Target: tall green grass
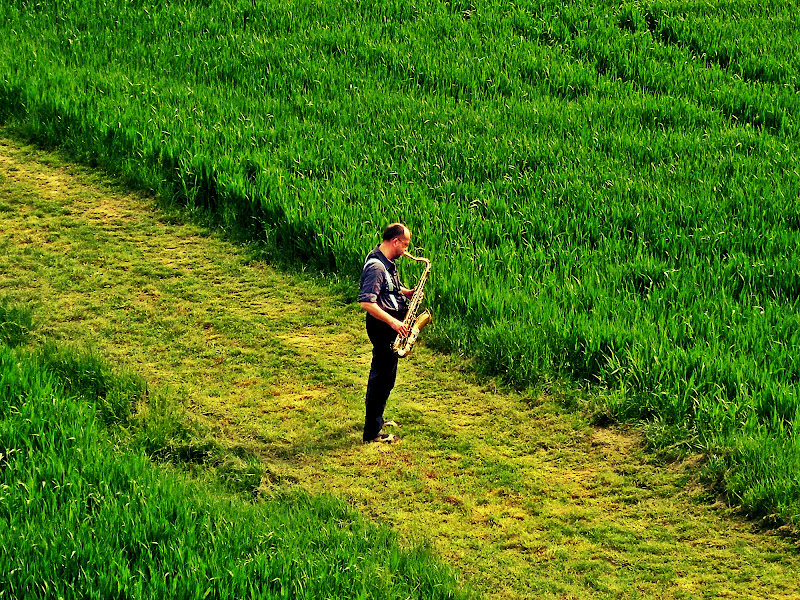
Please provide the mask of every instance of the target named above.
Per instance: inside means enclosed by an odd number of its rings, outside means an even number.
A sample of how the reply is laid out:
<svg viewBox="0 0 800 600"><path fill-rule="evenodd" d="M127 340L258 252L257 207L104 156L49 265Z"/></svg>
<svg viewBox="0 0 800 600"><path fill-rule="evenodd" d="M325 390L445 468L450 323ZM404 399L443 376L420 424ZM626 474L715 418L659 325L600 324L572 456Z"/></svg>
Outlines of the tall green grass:
<svg viewBox="0 0 800 600"><path fill-rule="evenodd" d="M32 312L27 307L12 303L8 299L0 297L0 342L12 348L28 342L31 340L32 333L35 327Z"/></svg>
<svg viewBox="0 0 800 600"><path fill-rule="evenodd" d="M617 418L645 419L682 433L697 446L736 465L723 471L753 491L762 489L764 473L748 475L751 439L771 440L793 457L798 400L797 316L800 281L796 249L800 242L800 172L798 165L797 35L792 26L798 2L595 2L398 2L222 0L203 3L110 0L102 4L17 1L10 4L0 44L0 115L35 140L63 147L82 160L102 167L303 264L356 279L362 260L384 224L401 218L412 227L417 252L433 257L435 267L425 293L437 312L437 327L425 336L432 344L474 355L487 370L519 385L542 384L554 376L567 376L612 390L607 410ZM779 483L784 504L799 505L800 487L791 477ZM758 515L775 502L755 491L745 503Z"/></svg>
<svg viewBox="0 0 800 600"><path fill-rule="evenodd" d="M401 549L390 530L366 523L338 500L293 492L253 501L154 465L142 451L121 451L113 426L125 419L130 409L119 403L110 411L108 397L115 395L137 403L146 389L133 376L108 374L111 369L95 357L77 352L63 353L21 345L14 348L5 343L0 346L0 598L233 598L469 598L469 593L459 589L452 573L438 564L424 547ZM17 314L31 314L17 307Z"/></svg>

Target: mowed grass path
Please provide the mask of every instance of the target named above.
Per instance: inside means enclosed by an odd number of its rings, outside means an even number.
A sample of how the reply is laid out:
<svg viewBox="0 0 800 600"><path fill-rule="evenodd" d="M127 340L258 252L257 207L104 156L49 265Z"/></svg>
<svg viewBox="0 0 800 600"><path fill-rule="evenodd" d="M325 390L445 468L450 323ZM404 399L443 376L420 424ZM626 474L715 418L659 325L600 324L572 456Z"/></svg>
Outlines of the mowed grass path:
<svg viewBox="0 0 800 600"><path fill-rule="evenodd" d="M387 415L401 422L402 443L392 446L360 445L363 394L370 356L361 310L309 278L287 275L249 257L248 252L201 228L156 210L152 199L127 192L93 172L64 163L58 156L2 139L0 153L0 294L16 301L36 301L40 333L93 349L113 362L131 367L201 422L234 452L243 449L261 455L269 472L262 485L264 493L281 485L340 495L374 521L383 522L406 539L427 540L470 584L492 598L799 598L800 555L795 539L759 531L720 504L709 505L695 482L696 464L658 465L642 453L637 436L623 431L591 427L576 415L562 413L551 396L507 393L474 378L458 358L439 355L421 346L402 366Z"/></svg>

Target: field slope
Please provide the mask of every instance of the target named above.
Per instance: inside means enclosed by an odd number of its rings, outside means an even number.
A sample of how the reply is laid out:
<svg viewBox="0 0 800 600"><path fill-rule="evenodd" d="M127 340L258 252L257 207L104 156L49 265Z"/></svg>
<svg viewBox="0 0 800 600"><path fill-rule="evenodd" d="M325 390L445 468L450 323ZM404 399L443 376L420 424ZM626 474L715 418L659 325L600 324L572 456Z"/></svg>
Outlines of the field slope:
<svg viewBox="0 0 800 600"><path fill-rule="evenodd" d="M592 427L574 414L564 414L555 405L566 398L507 393L474 378L455 357L437 354L424 346L403 364L390 415L401 423L402 444L386 448L358 444L369 352L360 309L310 278L283 275L216 235L155 209L152 199L126 193L87 170L63 164L60 158L6 141L0 144L0 203L3 226L0 236L0 294L17 302L36 302L38 327L50 337L92 348L116 364L132 368L186 412L216 445L229 448L230 457L257 455L265 468L260 491L294 488L339 495L376 523L397 531L405 540L425 540L473 586L495 599L616 598L797 598L796 577L800 563L794 541L761 532L717 502L698 484L696 464L661 466L643 456L639 437L620 430Z"/></svg>
<svg viewBox="0 0 800 600"><path fill-rule="evenodd" d="M385 222L402 219L415 231L416 251L437 261L426 293L441 319L429 342L469 354L486 370L522 387L564 376L606 389L605 415L654 423L652 441L712 454L731 498L753 513L798 522L800 510L800 329L797 322L800 297L800 198L797 0L695 2L675 0L526 1L266 0L47 2L17 0L8 4L0 28L0 120L18 126L31 139L63 148L85 163L98 165L243 237L258 240L297 263L355 279L365 252Z"/></svg>

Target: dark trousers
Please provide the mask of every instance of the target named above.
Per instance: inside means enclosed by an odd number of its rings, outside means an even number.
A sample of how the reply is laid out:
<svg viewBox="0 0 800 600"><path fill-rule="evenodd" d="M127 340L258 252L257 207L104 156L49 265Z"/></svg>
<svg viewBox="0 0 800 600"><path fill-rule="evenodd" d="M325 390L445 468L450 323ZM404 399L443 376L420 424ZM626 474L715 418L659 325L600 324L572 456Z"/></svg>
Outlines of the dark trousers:
<svg viewBox="0 0 800 600"><path fill-rule="evenodd" d="M363 434L363 441L375 439L379 435L384 423L383 415L388 398L395 384L397 372L398 360L392 349L392 345L398 334L387 324L367 314L366 321L366 330L373 347L371 367L367 386L365 402L365 420Z"/></svg>

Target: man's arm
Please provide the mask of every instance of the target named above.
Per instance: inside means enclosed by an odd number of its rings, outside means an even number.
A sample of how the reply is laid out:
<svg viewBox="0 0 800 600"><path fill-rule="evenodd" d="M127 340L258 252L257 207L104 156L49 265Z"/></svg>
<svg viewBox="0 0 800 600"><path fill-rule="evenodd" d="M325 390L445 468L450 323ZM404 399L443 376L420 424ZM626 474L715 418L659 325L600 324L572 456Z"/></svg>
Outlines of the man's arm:
<svg viewBox="0 0 800 600"><path fill-rule="evenodd" d="M393 330L403 337L407 337L409 333L409 329L398 319L394 317L380 307L377 303L365 302L360 302L360 306L375 318L386 323L391 326Z"/></svg>

